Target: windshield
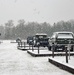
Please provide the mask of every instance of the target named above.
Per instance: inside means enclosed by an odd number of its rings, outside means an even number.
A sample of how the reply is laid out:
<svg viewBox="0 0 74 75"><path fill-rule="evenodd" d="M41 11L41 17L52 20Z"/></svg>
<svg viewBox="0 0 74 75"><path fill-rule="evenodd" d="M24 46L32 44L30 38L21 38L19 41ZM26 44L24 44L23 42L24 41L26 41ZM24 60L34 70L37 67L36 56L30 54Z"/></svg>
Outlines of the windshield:
<svg viewBox="0 0 74 75"><path fill-rule="evenodd" d="M73 35L70 33L59 33L57 38L73 38Z"/></svg>
<svg viewBox="0 0 74 75"><path fill-rule="evenodd" d="M39 35L38 37L38 35L35 37L40 38L46 38L48 36L44 35Z"/></svg>

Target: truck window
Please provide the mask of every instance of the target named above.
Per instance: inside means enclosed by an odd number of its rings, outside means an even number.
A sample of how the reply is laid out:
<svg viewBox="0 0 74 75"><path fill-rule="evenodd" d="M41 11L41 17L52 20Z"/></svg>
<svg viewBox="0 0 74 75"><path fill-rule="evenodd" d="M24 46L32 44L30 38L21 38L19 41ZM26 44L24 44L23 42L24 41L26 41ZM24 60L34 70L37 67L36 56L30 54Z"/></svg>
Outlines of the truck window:
<svg viewBox="0 0 74 75"><path fill-rule="evenodd" d="M58 38L73 38L73 35L70 33L59 33L58 36Z"/></svg>

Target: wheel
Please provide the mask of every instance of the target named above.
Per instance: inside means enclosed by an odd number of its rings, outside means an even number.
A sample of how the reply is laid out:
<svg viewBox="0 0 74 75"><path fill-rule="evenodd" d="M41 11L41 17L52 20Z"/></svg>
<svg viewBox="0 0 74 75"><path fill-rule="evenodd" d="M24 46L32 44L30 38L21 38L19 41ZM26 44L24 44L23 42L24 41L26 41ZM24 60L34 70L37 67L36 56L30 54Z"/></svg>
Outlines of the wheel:
<svg viewBox="0 0 74 75"><path fill-rule="evenodd" d="M70 51L73 51L73 47L72 45Z"/></svg>
<svg viewBox="0 0 74 75"><path fill-rule="evenodd" d="M58 51L58 47L55 45L53 45L52 47L52 51L53 49L55 53L56 52Z"/></svg>
<svg viewBox="0 0 74 75"><path fill-rule="evenodd" d="M51 46L48 46L48 50L51 50Z"/></svg>
<svg viewBox="0 0 74 75"><path fill-rule="evenodd" d="M62 51L65 51L65 46L63 46L62 49Z"/></svg>

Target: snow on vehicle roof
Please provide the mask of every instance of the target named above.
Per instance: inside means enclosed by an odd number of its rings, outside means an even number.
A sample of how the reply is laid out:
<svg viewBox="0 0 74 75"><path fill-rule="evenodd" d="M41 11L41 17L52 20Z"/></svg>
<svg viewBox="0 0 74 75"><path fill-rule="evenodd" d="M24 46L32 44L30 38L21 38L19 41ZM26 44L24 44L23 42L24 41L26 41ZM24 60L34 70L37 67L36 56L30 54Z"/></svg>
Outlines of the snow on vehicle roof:
<svg viewBox="0 0 74 75"><path fill-rule="evenodd" d="M36 35L48 35L45 33L36 33Z"/></svg>
<svg viewBox="0 0 74 75"><path fill-rule="evenodd" d="M53 32L58 34L59 33L69 33L73 34L73 32L65 31L60 31L58 32Z"/></svg>

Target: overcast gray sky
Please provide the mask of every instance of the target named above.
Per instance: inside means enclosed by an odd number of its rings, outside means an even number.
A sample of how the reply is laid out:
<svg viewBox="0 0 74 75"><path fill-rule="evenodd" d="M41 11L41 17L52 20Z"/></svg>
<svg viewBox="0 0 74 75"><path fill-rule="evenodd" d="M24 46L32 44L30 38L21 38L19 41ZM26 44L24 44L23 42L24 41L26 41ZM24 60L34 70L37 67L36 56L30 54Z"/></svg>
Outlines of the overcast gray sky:
<svg viewBox="0 0 74 75"><path fill-rule="evenodd" d="M74 19L74 0L0 0L0 24L3 24L7 22L7 21L12 19L12 21L13 19L15 24L18 20L23 19L27 22L29 21L30 22L34 21L37 22L41 23L42 22L47 22L51 24L53 24L55 21L55 23L62 20L67 21L71 19Z"/></svg>

